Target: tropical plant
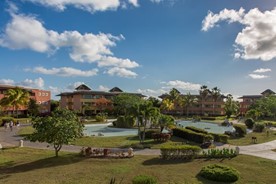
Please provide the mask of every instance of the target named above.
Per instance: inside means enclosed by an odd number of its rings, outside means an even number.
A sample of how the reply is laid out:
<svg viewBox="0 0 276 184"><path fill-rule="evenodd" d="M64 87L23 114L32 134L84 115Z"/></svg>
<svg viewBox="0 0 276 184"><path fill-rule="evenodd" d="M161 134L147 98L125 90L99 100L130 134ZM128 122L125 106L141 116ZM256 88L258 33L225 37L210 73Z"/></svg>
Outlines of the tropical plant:
<svg viewBox="0 0 276 184"><path fill-rule="evenodd" d="M121 114L127 116L131 113L130 109L136 105L142 103L143 99L142 100L139 96L130 94L120 94L116 96L113 99L113 103L115 108L115 112L116 110L117 114Z"/></svg>
<svg viewBox="0 0 276 184"><path fill-rule="evenodd" d="M189 108L194 105L198 103L198 99L194 96L189 93L188 92L185 96L181 96L180 99L180 103L184 110L185 107L186 109L186 116L189 116Z"/></svg>
<svg viewBox="0 0 276 184"><path fill-rule="evenodd" d="M78 120L78 118L75 113L69 110L65 109L59 109L61 110L56 110L52 112L51 116L43 117L36 117L33 121L33 128L35 129L33 134L32 134L27 137L30 141L34 142L37 141L42 142L46 142L50 144L53 144L55 151L56 158L58 155L58 153L64 144L68 144L78 138L82 136L83 132L83 124L81 124Z"/></svg>
<svg viewBox="0 0 276 184"><path fill-rule="evenodd" d="M213 89L212 87L211 93L213 100L213 117L215 114L215 104L220 96L221 96L220 89L216 87L214 87Z"/></svg>
<svg viewBox="0 0 276 184"><path fill-rule="evenodd" d="M28 105L28 114L33 117L38 116L40 112L39 111L39 106L36 102L36 100L32 99L30 99Z"/></svg>
<svg viewBox="0 0 276 184"><path fill-rule="evenodd" d="M29 93L27 90L17 87L16 88L10 89L5 92L4 96L5 97L0 100L0 105L6 107L12 107L13 109L13 113L14 115L16 111L16 115L18 115L18 109L23 106L25 106L28 104L30 97Z"/></svg>
<svg viewBox="0 0 276 184"><path fill-rule="evenodd" d="M166 98L167 99L162 100L161 104L160 109L166 111L170 111L174 109L174 104L170 99Z"/></svg>
<svg viewBox="0 0 276 184"><path fill-rule="evenodd" d="M211 93L207 86L205 85L204 85L200 87L200 89L199 93L201 97L201 114L203 115L204 114L203 111L204 107L204 103L203 103L206 99L207 96Z"/></svg>
<svg viewBox="0 0 276 184"><path fill-rule="evenodd" d="M158 123L160 127L160 132L162 132L165 127L167 127L174 126L174 122L175 120L172 116L168 115L161 114L159 119Z"/></svg>
<svg viewBox="0 0 276 184"><path fill-rule="evenodd" d="M228 118L232 117L230 116L234 114L236 115L239 111L239 102L235 101L234 100L232 95L230 94L228 94L227 97L226 101L224 105L224 110L227 117Z"/></svg>

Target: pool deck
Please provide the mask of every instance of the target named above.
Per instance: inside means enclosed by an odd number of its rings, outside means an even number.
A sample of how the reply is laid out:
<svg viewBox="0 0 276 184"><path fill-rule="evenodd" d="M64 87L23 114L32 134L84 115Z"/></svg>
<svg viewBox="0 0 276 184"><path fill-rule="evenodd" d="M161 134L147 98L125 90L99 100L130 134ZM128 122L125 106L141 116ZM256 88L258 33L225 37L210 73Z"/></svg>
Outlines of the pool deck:
<svg viewBox="0 0 276 184"><path fill-rule="evenodd" d="M242 154L254 156L273 160L276 160L276 152L272 151L272 149L276 149L276 140L273 141L264 143L245 146L239 146L240 150L240 154ZM19 143L21 139L22 141L22 137L18 136L17 133L19 129L14 127L13 131L8 130L10 129L5 130L2 126L0 129L0 144L4 147L19 146ZM40 143L36 142L24 141L24 147L28 147L40 149L53 150L54 148L48 144L46 143ZM142 149L140 150L134 150L134 154L137 155L160 155L160 150L158 149ZM76 152L80 152L83 146L67 145L63 145L61 151ZM236 146L227 144L217 144L217 148L222 148L226 147L231 148L236 148ZM111 148L114 149L121 149L119 148Z"/></svg>

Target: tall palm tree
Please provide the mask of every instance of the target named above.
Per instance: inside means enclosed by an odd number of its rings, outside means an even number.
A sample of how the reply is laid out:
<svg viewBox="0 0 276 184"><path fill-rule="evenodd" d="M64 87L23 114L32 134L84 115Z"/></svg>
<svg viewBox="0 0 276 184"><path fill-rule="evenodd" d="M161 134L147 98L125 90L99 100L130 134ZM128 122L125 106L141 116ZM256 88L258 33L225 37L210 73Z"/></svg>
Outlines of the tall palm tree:
<svg viewBox="0 0 276 184"><path fill-rule="evenodd" d="M164 99L161 103L161 107L160 105L161 110L170 111L174 109L174 103L169 99L168 98Z"/></svg>
<svg viewBox="0 0 276 184"><path fill-rule="evenodd" d="M182 98L182 103L184 108L186 108L186 114L188 118L189 112L189 107L190 107L198 102L197 98L191 95L190 92L188 93L184 96Z"/></svg>
<svg viewBox="0 0 276 184"><path fill-rule="evenodd" d="M0 104L1 105L5 107L12 107L13 109L13 114L15 114L15 111L18 117L18 109L23 106L26 106L28 104L30 97L29 92L27 90L18 87L11 89L7 90L5 94L4 93L4 98L1 99Z"/></svg>
<svg viewBox="0 0 276 184"><path fill-rule="evenodd" d="M210 95L210 91L206 85L204 85L200 87L200 91L199 91L201 98L201 112L202 116L203 114L204 103L203 103L208 95L209 93Z"/></svg>
<svg viewBox="0 0 276 184"><path fill-rule="evenodd" d="M213 100L213 117L215 114L215 104L219 97L221 96L220 89L216 87L214 87L213 89L212 87L211 93Z"/></svg>
<svg viewBox="0 0 276 184"><path fill-rule="evenodd" d="M181 94L176 88L172 88L169 93L169 97L168 98L173 104L173 109L171 110L175 110L178 105L180 104L181 98Z"/></svg>

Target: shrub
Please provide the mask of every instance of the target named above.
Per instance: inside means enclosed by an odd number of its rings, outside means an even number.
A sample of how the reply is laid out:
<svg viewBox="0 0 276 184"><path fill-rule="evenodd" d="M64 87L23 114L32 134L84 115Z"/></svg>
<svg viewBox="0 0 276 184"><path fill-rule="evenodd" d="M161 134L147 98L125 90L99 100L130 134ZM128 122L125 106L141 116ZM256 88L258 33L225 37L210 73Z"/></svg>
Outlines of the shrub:
<svg viewBox="0 0 276 184"><path fill-rule="evenodd" d="M211 164L211 165L204 166L201 170L199 174L202 177L213 181L226 182L234 182L238 180L239 178L239 173L236 169L232 168L232 167L215 164Z"/></svg>
<svg viewBox="0 0 276 184"><path fill-rule="evenodd" d="M195 142L200 143L206 142L211 140L214 138L210 135L201 133L198 133L188 129L175 128L174 130L173 128L173 135L179 137Z"/></svg>
<svg viewBox="0 0 276 184"><path fill-rule="evenodd" d="M125 119L126 123L125 121L126 125L126 127L129 128L133 127L135 123L136 118L132 116L127 116Z"/></svg>
<svg viewBox="0 0 276 184"><path fill-rule="evenodd" d="M199 133L207 134L209 133L205 130L191 126L189 126L185 127L185 128L193 131Z"/></svg>
<svg viewBox="0 0 276 184"><path fill-rule="evenodd" d="M214 117L203 117L200 119L204 120L208 120L213 121L217 119Z"/></svg>
<svg viewBox="0 0 276 184"><path fill-rule="evenodd" d="M187 145L168 145L161 147L161 158L164 159L179 159L190 160L194 158L198 155L201 150L201 148L197 146Z"/></svg>
<svg viewBox="0 0 276 184"><path fill-rule="evenodd" d="M157 179L155 177L147 175L137 175L139 176L135 176L132 180L132 184L157 184Z"/></svg>
<svg viewBox="0 0 276 184"><path fill-rule="evenodd" d="M95 116L96 121L101 122L105 122L107 118L107 117L104 113L100 113Z"/></svg>
<svg viewBox="0 0 276 184"><path fill-rule="evenodd" d="M3 117L2 120L1 125L2 127L5 123L9 123L11 121L15 122L15 119L12 117Z"/></svg>
<svg viewBox="0 0 276 184"><path fill-rule="evenodd" d="M120 128L124 128L125 126L125 117L123 116L119 116L117 119L116 123L116 127Z"/></svg>
<svg viewBox="0 0 276 184"><path fill-rule="evenodd" d="M229 136L227 135L223 134L209 133L214 137L214 141L216 142L227 143L228 141Z"/></svg>
<svg viewBox="0 0 276 184"><path fill-rule="evenodd" d="M244 121L246 122L244 122L248 129L252 129L255 123L253 119L251 118L249 118Z"/></svg>
<svg viewBox="0 0 276 184"><path fill-rule="evenodd" d="M159 133L160 133L160 129L149 129L151 130L146 130L145 134L145 138L150 139L152 139L152 137L153 139L152 134Z"/></svg>
<svg viewBox="0 0 276 184"><path fill-rule="evenodd" d="M203 151L203 157L210 158L231 158L237 156L238 152L237 154L236 150L227 148L222 148L224 149L208 149L207 151Z"/></svg>
<svg viewBox="0 0 276 184"><path fill-rule="evenodd" d="M264 124L258 123L254 125L253 131L256 132L263 132L264 128L265 128Z"/></svg>
<svg viewBox="0 0 276 184"><path fill-rule="evenodd" d="M232 126L235 128L237 135L237 136L242 137L245 135L246 135L246 126L245 125L235 124Z"/></svg>

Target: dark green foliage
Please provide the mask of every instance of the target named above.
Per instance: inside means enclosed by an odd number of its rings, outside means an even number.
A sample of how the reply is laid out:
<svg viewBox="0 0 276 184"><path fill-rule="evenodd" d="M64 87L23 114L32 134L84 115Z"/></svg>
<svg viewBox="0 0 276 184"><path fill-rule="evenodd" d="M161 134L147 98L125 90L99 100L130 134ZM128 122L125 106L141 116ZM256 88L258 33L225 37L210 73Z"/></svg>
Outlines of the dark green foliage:
<svg viewBox="0 0 276 184"><path fill-rule="evenodd" d="M103 122L105 122L107 118L107 114L105 113L100 113L95 116L96 121Z"/></svg>
<svg viewBox="0 0 276 184"><path fill-rule="evenodd" d="M236 150L227 148L222 148L224 149L208 149L207 151L203 151L203 156L206 158L231 158L237 156L237 154Z"/></svg>
<svg viewBox="0 0 276 184"><path fill-rule="evenodd" d="M198 128L192 126L189 126L185 127L185 128L193 131L199 133L208 134L208 131Z"/></svg>
<svg viewBox="0 0 276 184"><path fill-rule="evenodd" d="M132 181L132 184L156 184L158 183L156 178L152 176L146 175L137 175L139 176L135 176Z"/></svg>
<svg viewBox="0 0 276 184"><path fill-rule="evenodd" d="M246 126L245 125L235 124L232 126L235 128L237 135L237 136L242 137L246 135Z"/></svg>
<svg viewBox="0 0 276 184"><path fill-rule="evenodd" d="M15 122L15 119L12 117L3 117L2 120L1 125L2 127L5 123L9 123L11 121Z"/></svg>
<svg viewBox="0 0 276 184"><path fill-rule="evenodd" d="M149 129L151 130L147 130L145 133L145 138L150 139L152 139L152 134L155 133L160 133L160 130L158 129Z"/></svg>
<svg viewBox="0 0 276 184"><path fill-rule="evenodd" d="M211 135L200 133L195 132L191 130L178 128L174 128L176 129L173 129L173 135L179 137L186 139L190 141L197 142L197 143L201 143L212 140L214 138Z"/></svg>
<svg viewBox="0 0 276 184"><path fill-rule="evenodd" d="M126 116L128 117L123 116L119 116L117 119L116 123L116 127L121 128L132 128L134 126L135 122L135 117L131 116Z"/></svg>
<svg viewBox="0 0 276 184"><path fill-rule="evenodd" d="M194 158L200 153L201 149L201 148L197 146L187 145L168 145L161 147L161 158L164 159L170 160L171 159L175 159L190 160Z"/></svg>
<svg viewBox="0 0 276 184"><path fill-rule="evenodd" d="M253 119L251 118L249 118L244 121L246 122L244 122L248 129L252 129L255 123Z"/></svg>
<svg viewBox="0 0 276 184"><path fill-rule="evenodd" d="M256 132L263 132L264 128L265 128L264 124L258 123L254 125L253 131Z"/></svg>
<svg viewBox="0 0 276 184"><path fill-rule="evenodd" d="M214 117L203 117L200 119L204 120L208 120L213 121L217 119Z"/></svg>
<svg viewBox="0 0 276 184"><path fill-rule="evenodd" d="M211 164L211 165L204 166L201 170L199 174L202 177L213 181L224 182L234 182L238 180L240 175L238 171L232 167L215 164Z"/></svg>
<svg viewBox="0 0 276 184"><path fill-rule="evenodd" d="M28 114L33 117L34 117L38 116L40 112L39 111L39 106L36 101L37 100L31 99L30 100L28 103Z"/></svg>
<svg viewBox="0 0 276 184"><path fill-rule="evenodd" d="M227 143L229 138L229 136L224 134L222 134L210 133L213 137L215 142Z"/></svg>

